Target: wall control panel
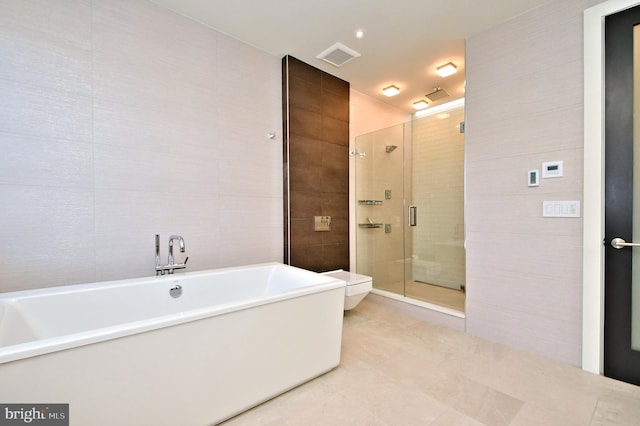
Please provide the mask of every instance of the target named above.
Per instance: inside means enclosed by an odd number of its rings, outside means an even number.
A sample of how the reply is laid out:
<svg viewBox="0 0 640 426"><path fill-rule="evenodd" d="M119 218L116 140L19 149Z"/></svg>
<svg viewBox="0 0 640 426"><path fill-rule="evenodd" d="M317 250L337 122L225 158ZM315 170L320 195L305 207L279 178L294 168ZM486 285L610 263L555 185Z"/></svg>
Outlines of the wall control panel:
<svg viewBox="0 0 640 426"><path fill-rule="evenodd" d="M552 161L550 162L546 162L542 164L542 178L555 178L563 176L563 161Z"/></svg>

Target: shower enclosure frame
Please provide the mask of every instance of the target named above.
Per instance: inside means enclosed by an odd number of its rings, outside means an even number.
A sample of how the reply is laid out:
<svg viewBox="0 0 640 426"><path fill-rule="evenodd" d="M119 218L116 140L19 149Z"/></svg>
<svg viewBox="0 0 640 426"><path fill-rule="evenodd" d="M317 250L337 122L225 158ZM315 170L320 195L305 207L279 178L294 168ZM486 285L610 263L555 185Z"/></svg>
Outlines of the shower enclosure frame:
<svg viewBox="0 0 640 426"><path fill-rule="evenodd" d="M411 292L419 281L460 289L465 287L464 226L464 137L462 133L464 117L464 100L434 112L427 127L433 147L425 150L417 134L427 122L420 118L356 137L354 148L351 153L355 158L355 186L354 195L356 230L355 234L356 260L355 270L359 273L373 276L375 293L458 317L465 318L462 310L434 304ZM428 184L434 180L433 172L441 163L455 161L455 172L448 171L439 184ZM454 214L438 212L437 206L449 203L455 208ZM456 152L448 157L441 154L449 149L453 137ZM426 242L425 233L431 235L440 233L438 241ZM399 168L399 176L385 176L392 169L391 164ZM400 232L402 240L400 246L392 235ZM431 157L426 167L420 162L424 156ZM391 252L391 257L387 260L381 253ZM438 136L441 128L448 133ZM409 226L413 214L413 222L418 226ZM454 271L442 273L441 268ZM369 162L371 171L364 169ZM427 247L416 249L419 244ZM423 194L413 188L423 190Z"/></svg>

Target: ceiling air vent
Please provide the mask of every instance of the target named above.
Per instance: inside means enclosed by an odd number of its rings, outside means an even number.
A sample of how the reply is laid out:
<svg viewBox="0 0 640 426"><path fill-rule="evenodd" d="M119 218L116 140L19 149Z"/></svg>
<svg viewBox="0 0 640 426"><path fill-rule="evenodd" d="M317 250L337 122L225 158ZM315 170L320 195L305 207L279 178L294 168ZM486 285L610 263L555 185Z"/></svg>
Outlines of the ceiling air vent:
<svg viewBox="0 0 640 426"><path fill-rule="evenodd" d="M315 57L321 59L337 67L339 67L343 65L347 62L362 55L340 43L336 43Z"/></svg>

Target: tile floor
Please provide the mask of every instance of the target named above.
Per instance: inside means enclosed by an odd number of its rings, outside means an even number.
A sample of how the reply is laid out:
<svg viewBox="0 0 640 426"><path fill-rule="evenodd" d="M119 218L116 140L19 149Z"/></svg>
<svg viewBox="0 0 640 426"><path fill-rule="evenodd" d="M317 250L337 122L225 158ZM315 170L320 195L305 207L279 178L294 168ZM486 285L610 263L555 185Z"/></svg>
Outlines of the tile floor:
<svg viewBox="0 0 640 426"><path fill-rule="evenodd" d="M341 365L330 372L225 422L224 426L255 425L451 425L545 425L640 425L640 388L585 372L577 368L424 322L400 308L404 304L375 295L369 295L358 307L345 314Z"/></svg>

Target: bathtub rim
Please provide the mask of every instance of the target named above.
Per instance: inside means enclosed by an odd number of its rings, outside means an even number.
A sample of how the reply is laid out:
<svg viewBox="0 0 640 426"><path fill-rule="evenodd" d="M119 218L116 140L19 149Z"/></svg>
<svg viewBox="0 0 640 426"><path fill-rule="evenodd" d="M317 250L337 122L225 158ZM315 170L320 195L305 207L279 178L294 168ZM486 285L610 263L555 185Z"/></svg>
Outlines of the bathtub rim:
<svg viewBox="0 0 640 426"><path fill-rule="evenodd" d="M49 337L8 346L0 347L0 365L19 360L97 343L147 332L219 315L223 315L285 300L297 298L345 287L346 281L329 277L327 281L280 293L194 309L186 311L149 318L60 336ZM316 274L315 272L276 262L186 272L181 274L154 276L52 287L3 293L0 293L0 299L16 300L18 294L22 297L35 297L50 289L56 294L65 294L107 287L112 288L129 286L136 283L142 284L152 281L173 283L177 277L183 278L204 276L213 273L220 273L269 267L279 267L292 268Z"/></svg>

